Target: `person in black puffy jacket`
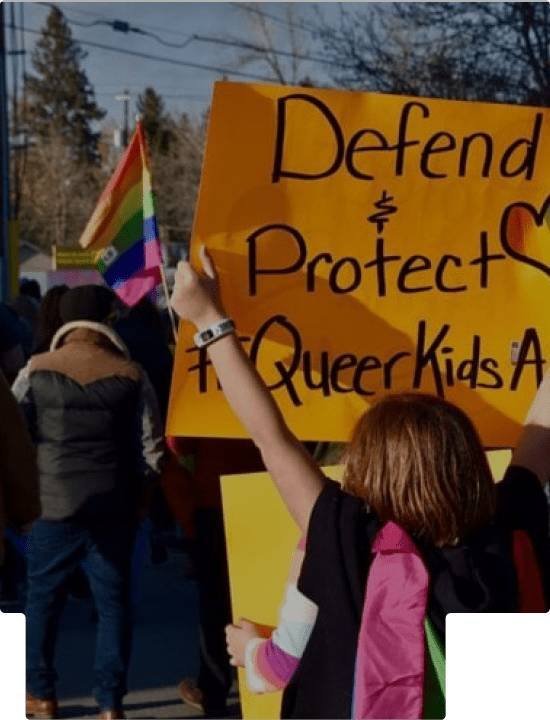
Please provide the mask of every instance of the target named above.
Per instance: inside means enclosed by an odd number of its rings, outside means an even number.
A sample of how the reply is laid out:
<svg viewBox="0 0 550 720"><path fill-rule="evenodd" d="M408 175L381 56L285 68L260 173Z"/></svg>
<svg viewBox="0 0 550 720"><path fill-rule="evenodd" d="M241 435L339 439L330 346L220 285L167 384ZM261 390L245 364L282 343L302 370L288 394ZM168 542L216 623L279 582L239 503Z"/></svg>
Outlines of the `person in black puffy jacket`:
<svg viewBox="0 0 550 720"><path fill-rule="evenodd" d="M77 567L82 564L88 576L98 613L94 694L103 718L123 717L122 700L125 694L131 643L131 561L137 528L147 490L157 479L164 457L161 419L154 390L143 368L130 359L125 345L108 324L114 317L114 293L105 287L92 285L73 288L61 298L60 313L64 323L54 336L49 351L34 356L20 372L12 389L23 411L37 450L42 514L31 530L28 549L27 642L27 716L57 716L54 658L56 631L66 589Z"/></svg>

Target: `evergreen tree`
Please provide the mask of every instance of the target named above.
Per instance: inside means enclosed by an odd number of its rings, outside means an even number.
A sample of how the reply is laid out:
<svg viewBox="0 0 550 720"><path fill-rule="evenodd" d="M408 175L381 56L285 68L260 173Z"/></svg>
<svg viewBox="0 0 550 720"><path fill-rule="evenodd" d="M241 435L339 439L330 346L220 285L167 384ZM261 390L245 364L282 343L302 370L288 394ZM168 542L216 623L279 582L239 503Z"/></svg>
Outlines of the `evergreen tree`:
<svg viewBox="0 0 550 720"><path fill-rule="evenodd" d="M35 75L25 75L25 81L28 103L29 131L36 136L44 138L63 138L73 157L79 161L98 162L97 148L99 133L92 132L91 123L104 117L105 112L96 105L94 92L80 63L87 55L72 38L72 34L62 12L53 5L31 58Z"/></svg>
<svg viewBox="0 0 550 720"><path fill-rule="evenodd" d="M150 87L146 87L143 93L138 96L136 106L145 130L148 146L151 152L159 152L166 155L170 141L169 119L165 114L165 106L161 96L156 93L154 89Z"/></svg>

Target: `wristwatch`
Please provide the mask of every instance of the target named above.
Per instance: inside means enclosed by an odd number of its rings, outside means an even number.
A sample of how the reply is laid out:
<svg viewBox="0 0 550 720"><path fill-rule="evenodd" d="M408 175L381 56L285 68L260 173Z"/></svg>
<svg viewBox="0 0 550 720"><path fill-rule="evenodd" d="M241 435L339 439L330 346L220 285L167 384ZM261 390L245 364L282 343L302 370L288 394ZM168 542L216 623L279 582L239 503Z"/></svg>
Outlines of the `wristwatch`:
<svg viewBox="0 0 550 720"><path fill-rule="evenodd" d="M201 331L197 332L194 336L194 341L197 348L202 348L235 331L236 327L235 323L232 318L225 318L210 325Z"/></svg>

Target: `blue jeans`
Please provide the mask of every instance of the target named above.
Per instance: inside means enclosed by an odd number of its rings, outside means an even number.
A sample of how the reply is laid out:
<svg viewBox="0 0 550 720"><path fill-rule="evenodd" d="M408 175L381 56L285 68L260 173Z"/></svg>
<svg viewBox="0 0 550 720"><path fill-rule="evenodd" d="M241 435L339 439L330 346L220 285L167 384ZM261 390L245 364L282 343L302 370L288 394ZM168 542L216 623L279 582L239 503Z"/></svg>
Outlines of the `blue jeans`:
<svg viewBox="0 0 550 720"><path fill-rule="evenodd" d="M131 560L136 531L136 525L121 522L85 523L70 521L53 521L37 520L29 535L27 564L26 641L26 688L36 696L44 699L55 698L57 674L54 667L55 648L60 618L70 579L78 565L82 566L88 577L98 613L93 694L101 710L120 708L127 689L127 676L131 647L132 616L131 601Z"/></svg>

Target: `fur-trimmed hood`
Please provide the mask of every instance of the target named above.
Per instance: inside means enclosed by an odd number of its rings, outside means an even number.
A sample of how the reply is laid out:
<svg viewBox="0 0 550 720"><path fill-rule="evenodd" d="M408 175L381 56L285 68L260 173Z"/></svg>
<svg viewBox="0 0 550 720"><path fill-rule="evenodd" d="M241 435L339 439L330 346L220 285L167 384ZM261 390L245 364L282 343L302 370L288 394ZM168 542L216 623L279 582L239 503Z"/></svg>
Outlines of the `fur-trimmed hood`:
<svg viewBox="0 0 550 720"><path fill-rule="evenodd" d="M119 335L110 327L104 324L87 320L79 320L66 323L55 333L50 345L50 352L59 348L68 334L76 330L87 330L92 331L101 335L111 342L126 358L130 359L130 354L127 347Z"/></svg>

